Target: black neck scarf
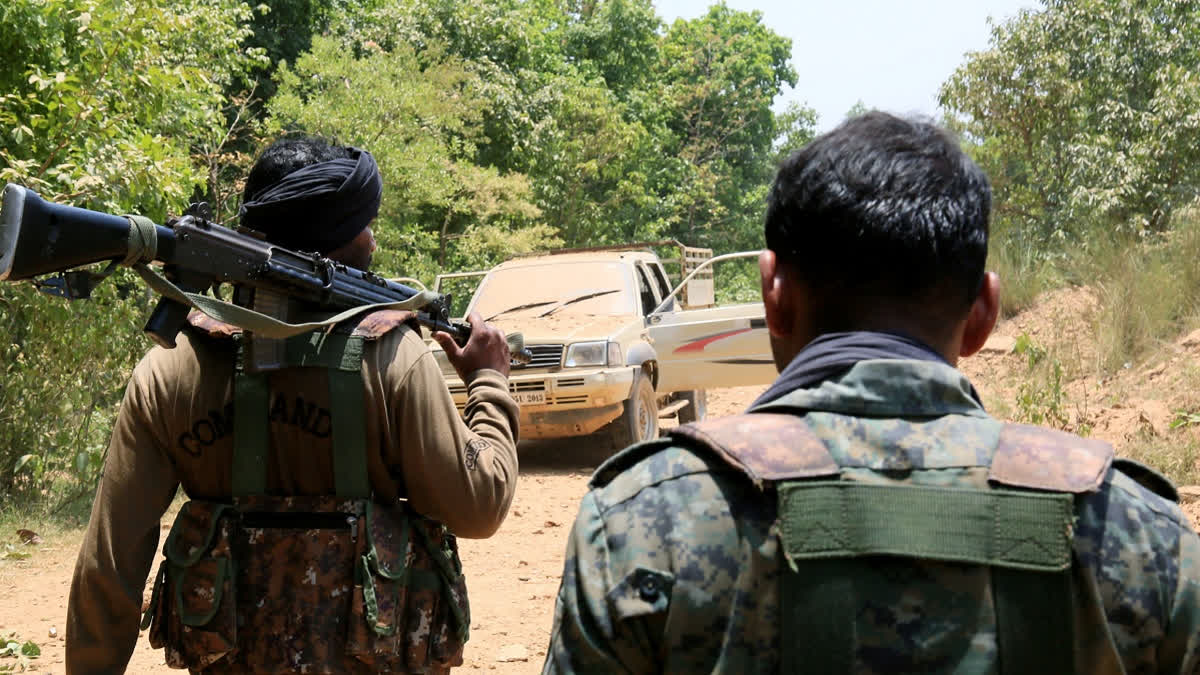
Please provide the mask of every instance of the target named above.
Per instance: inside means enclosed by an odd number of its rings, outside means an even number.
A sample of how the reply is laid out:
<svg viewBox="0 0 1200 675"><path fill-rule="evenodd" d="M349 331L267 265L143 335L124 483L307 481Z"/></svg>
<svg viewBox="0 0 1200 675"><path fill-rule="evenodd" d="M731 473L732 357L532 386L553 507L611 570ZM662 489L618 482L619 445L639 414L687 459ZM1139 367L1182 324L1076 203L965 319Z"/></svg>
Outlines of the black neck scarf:
<svg viewBox="0 0 1200 675"><path fill-rule="evenodd" d="M811 388L845 373L859 361L879 359L895 359L928 361L952 365L937 352L923 342L900 334L868 331L857 331L822 334L803 348L769 388L752 404L750 408L770 402L798 389ZM980 398L972 385L971 396L982 405Z"/></svg>
<svg viewBox="0 0 1200 675"><path fill-rule="evenodd" d="M280 181L262 190L240 208L241 224L264 233L270 242L299 251L314 251L324 254L337 249L354 239L377 215L382 195L382 180L376 163L369 151L348 147L352 157L311 164L287 175Z"/></svg>

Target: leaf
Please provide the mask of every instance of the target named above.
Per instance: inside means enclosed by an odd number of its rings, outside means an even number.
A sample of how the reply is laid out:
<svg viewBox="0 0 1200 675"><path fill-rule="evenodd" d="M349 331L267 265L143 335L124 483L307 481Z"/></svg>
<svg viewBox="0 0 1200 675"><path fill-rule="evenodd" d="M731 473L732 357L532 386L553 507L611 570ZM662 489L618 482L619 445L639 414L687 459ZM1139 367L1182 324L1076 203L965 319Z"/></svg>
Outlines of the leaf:
<svg viewBox="0 0 1200 675"><path fill-rule="evenodd" d="M27 454L20 457L17 462L14 468L14 473L20 472L20 471L26 464L39 458L35 455L31 454Z"/></svg>
<svg viewBox="0 0 1200 675"><path fill-rule="evenodd" d="M31 554L28 552L12 550L8 550L2 558L9 560L25 560L31 557Z"/></svg>
<svg viewBox="0 0 1200 675"><path fill-rule="evenodd" d="M28 658L38 658L41 654L40 647L35 643L31 641L26 641L20 648L21 655Z"/></svg>

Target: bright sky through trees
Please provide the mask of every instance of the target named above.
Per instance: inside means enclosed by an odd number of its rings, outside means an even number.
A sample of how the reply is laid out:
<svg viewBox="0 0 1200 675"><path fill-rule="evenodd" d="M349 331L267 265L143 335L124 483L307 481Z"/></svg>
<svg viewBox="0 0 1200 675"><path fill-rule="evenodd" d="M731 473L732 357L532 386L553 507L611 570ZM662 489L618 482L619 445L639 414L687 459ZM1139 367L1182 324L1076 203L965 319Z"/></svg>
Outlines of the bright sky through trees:
<svg viewBox="0 0 1200 675"><path fill-rule="evenodd" d="M797 2L793 0L726 0L731 8L762 11L765 25L777 33L792 39L792 64L799 76L797 86L775 102L777 111L796 99L819 112L818 130L833 128L860 99L866 106L899 113L914 112L937 115L937 89L963 61L965 52L986 49L990 33L987 17L1000 21L1014 15L1023 7L1036 7L1034 0L841 0L833 2ZM654 0L659 15L667 22L701 16L712 3L699 0Z"/></svg>

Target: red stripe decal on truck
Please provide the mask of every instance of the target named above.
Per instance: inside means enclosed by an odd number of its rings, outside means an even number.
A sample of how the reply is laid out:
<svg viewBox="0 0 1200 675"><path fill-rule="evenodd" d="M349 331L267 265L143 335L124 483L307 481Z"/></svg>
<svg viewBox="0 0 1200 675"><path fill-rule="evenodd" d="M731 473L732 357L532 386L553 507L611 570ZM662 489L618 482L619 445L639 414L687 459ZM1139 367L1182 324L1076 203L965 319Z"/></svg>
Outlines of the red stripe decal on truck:
<svg viewBox="0 0 1200 675"><path fill-rule="evenodd" d="M716 341L753 330L752 328L743 328L698 338L682 346L675 349L672 353L679 353L702 352L710 344Z"/></svg>

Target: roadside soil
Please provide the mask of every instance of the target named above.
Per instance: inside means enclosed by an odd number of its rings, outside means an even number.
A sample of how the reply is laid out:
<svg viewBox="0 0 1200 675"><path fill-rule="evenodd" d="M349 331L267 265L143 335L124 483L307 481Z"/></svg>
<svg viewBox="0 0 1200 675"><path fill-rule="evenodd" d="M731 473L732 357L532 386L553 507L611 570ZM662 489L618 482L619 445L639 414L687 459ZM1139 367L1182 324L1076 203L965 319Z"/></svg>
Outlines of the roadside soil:
<svg viewBox="0 0 1200 675"><path fill-rule="evenodd" d="M589 476L607 452L597 443L585 439L566 442L524 443L521 448L521 481L511 512L498 534L489 540L461 540L461 550L471 596L473 622L463 670L510 674L539 672L545 653L566 538ZM1189 440L1200 427L1170 428L1175 410L1197 410L1196 373L1200 372L1200 331L1165 344L1152 358L1104 381L1086 374L1097 355L1090 333L1096 302L1087 289L1066 289L1047 294L1029 311L1002 323L982 355L961 362L993 414L1010 419L1020 410L1015 399L1029 372L1028 355L1014 352L1015 341L1023 335L1065 357L1063 384L1069 425L1086 426L1092 435L1114 443L1119 450L1139 435L1158 434L1169 442ZM30 664L30 672L64 673L62 638L69 585L81 531L67 530L45 535L41 544L20 549L32 555L24 560L0 559L0 636L13 632L22 640L32 640L42 648L42 656ZM708 405L710 417L727 416L741 411L765 388L751 387L710 391ZM151 650L144 638L139 641L128 671L135 675L166 672L160 652ZM1200 519L1200 487L1184 488L1184 508L1195 525ZM19 543L12 532L0 533L0 546ZM4 658L0 667L14 663Z"/></svg>

